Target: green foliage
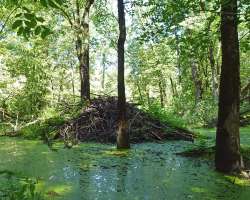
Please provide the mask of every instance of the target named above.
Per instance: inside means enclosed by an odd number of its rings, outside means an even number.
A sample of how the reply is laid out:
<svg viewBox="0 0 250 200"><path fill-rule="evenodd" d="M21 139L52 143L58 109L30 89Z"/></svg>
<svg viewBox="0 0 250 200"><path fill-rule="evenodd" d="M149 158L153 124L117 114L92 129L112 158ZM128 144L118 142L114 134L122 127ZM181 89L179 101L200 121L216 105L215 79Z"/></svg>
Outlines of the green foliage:
<svg viewBox="0 0 250 200"><path fill-rule="evenodd" d="M34 178L25 178L17 176L16 176L11 172L5 171L1 171L3 172L0 172L1 179L7 180L5 184L1 184L0 195L1 200L44 200L44 198L41 193L37 192L36 189L37 180Z"/></svg>
<svg viewBox="0 0 250 200"><path fill-rule="evenodd" d="M12 25L12 29L17 31L17 35L21 35L27 39L28 39L33 35L39 36L37 35L39 35L44 39L50 34L52 33L50 29L46 26L44 25L44 21L45 21L43 17L40 17L36 16L36 13L31 11L31 10L24 6L23 6L19 13L18 12L15 16L15 20Z"/></svg>
<svg viewBox="0 0 250 200"><path fill-rule="evenodd" d="M216 125L215 120L216 122L217 110L217 103L213 99L208 97L209 98L204 99L196 104L195 103L193 98L192 95L185 96L183 95L179 98L175 98L173 102L173 112L180 115L185 122L188 124L192 127L203 127L201 126L209 127L213 127Z"/></svg>
<svg viewBox="0 0 250 200"><path fill-rule="evenodd" d="M4 134L7 132L13 131L12 130L12 126L10 124L6 123L0 123L0 136L6 135Z"/></svg>
<svg viewBox="0 0 250 200"><path fill-rule="evenodd" d="M70 106L66 108L62 105L59 105L55 107L45 107L40 113L37 119L33 124L33 122L29 123L19 130L18 133L21 136L28 139L37 139L37 138L46 140L55 138L54 137L57 132L58 128L62 125L67 121L78 116L80 114L82 105L83 104L79 103L72 106Z"/></svg>
<svg viewBox="0 0 250 200"><path fill-rule="evenodd" d="M155 118L161 120L159 121L166 123L169 127L174 129L176 127L180 128L184 128L184 129L188 128L188 124L182 118L171 112L170 112L168 108L163 108L157 103L152 103L149 107L145 107L144 110L149 113L149 114Z"/></svg>
<svg viewBox="0 0 250 200"><path fill-rule="evenodd" d="M36 123L32 123L25 126L17 133L23 137L29 139L34 139L38 138L43 139L47 139L47 137L53 137L53 132L57 130L60 125L64 124L65 120L65 116L60 115L60 112L52 108L45 108L41 113L39 117L35 122Z"/></svg>
<svg viewBox="0 0 250 200"><path fill-rule="evenodd" d="M145 110L157 118L173 126L186 127L214 126L217 116L217 111L221 53L219 28L220 22L218 1L207 1L203 3L197 0L193 1L184 0L168 1L155 0L149 1L140 0L126 3L127 17L127 27L126 74L126 89L127 99L133 102L142 104ZM75 50L76 35L82 31L78 26L76 20L77 15L75 1L59 0L27 0L23 1L5 0L0 3L1 36L0 41L0 106L1 132L11 132L21 129L20 133L28 137L40 137L47 132L53 132L57 126L65 121L78 115L83 107L79 105L80 79L78 61ZM116 10L113 5L113 1L96 0L91 8L90 19L90 61L91 93L95 94L116 95L116 78L117 74L116 65L116 45L118 30L116 15ZM249 81L249 24L247 17L249 7L245 0L239 3L240 15L239 33L240 41L241 79L242 87L247 85ZM80 14L83 14L86 1L79 1ZM246 101L241 104L241 111L246 111L250 104ZM202 92L197 99L197 86ZM13 30L19 34L13 34ZM246 114L243 118L250 116Z"/></svg>
<svg viewBox="0 0 250 200"><path fill-rule="evenodd" d="M18 134L25 138L30 139L45 139L45 137L49 136L53 131L57 130L57 128L65 122L63 118L58 117L54 117L43 121L38 120L36 123L28 125L24 127L19 131L18 130Z"/></svg>
<svg viewBox="0 0 250 200"><path fill-rule="evenodd" d="M25 120L29 120L31 117L31 115L38 116L39 111L46 105L46 97L45 95L49 92L47 86L48 82L48 78L46 64L42 63L42 59L40 59L42 56L39 49L32 51L28 48L24 46L15 44L6 51L10 55L5 59L6 67L2 69L4 73L9 76L6 86L6 91L2 98L0 98L3 102L6 111L9 115L14 116L18 115L19 119ZM16 86L11 88L11 84ZM23 55L21 57L15 54ZM6 47L9 48L7 43Z"/></svg>

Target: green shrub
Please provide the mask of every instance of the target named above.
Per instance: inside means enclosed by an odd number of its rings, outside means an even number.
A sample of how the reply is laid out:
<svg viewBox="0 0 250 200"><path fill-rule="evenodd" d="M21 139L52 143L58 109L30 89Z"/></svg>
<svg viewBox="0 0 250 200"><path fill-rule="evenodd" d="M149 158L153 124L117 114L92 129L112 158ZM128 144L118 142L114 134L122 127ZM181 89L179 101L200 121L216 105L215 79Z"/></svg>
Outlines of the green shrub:
<svg viewBox="0 0 250 200"><path fill-rule="evenodd" d="M35 139L37 138L41 139L45 137L47 135L54 131L61 125L66 121L61 117L53 117L55 118L51 118L44 120L39 120L35 123L28 125L24 127L19 131L19 135L23 136L24 138L31 139Z"/></svg>
<svg viewBox="0 0 250 200"><path fill-rule="evenodd" d="M36 186L38 182L37 179L33 178L29 178L25 177L26 178L15 176L14 173L7 171L2 171L0 174L1 179L0 186L1 186L0 191L0 199L3 200L44 200L44 198L42 194L36 191Z"/></svg>
<svg viewBox="0 0 250 200"><path fill-rule="evenodd" d="M153 103L148 107L142 108L153 117L160 120L162 122L168 124L168 126L175 127L184 128L184 129L188 127L188 126L185 120L167 109L168 108L162 108L159 104L155 103Z"/></svg>

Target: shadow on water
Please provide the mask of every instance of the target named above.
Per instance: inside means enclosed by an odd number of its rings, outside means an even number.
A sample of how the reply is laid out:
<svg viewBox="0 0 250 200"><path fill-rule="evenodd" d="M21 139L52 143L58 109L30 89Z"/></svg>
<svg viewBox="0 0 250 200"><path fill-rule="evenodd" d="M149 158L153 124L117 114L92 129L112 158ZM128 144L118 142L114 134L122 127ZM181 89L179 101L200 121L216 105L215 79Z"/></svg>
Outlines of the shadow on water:
<svg viewBox="0 0 250 200"><path fill-rule="evenodd" d="M57 151L52 151L45 145L36 141L31 141L21 140L14 138L0 138L0 170L7 170L20 173L24 176L39 178L38 189L44 193L47 199L74 200L83 200L96 199L104 200L108 199L112 200L143 199L148 200L155 199L159 200L164 199L223 199L227 200L242 199L242 200L249 199L250 193L250 186L239 180L235 180L231 177L227 177L214 171L213 162L209 160L200 158L186 158L174 155L179 152L192 145L187 142L168 142L164 144L156 144L152 143L133 145L131 150L127 151L117 151L114 146L108 145L86 143L75 147L69 150L63 149L61 144L56 144Z"/></svg>
<svg viewBox="0 0 250 200"><path fill-rule="evenodd" d="M127 162L126 160L122 160L120 164L117 166L116 171L116 192L119 193L126 193L126 179L128 171L128 167L129 167Z"/></svg>

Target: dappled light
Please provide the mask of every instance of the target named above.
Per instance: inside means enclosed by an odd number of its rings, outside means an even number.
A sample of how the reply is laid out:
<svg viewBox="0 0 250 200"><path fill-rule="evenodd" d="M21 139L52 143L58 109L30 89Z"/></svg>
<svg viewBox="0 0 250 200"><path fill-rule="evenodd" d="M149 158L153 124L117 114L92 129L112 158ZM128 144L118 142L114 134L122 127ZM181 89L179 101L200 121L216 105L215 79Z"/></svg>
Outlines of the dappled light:
<svg viewBox="0 0 250 200"><path fill-rule="evenodd" d="M244 200L250 193L250 188L249 181L232 176L225 176L213 171L213 163L211 159L202 158L187 158L180 156L176 156L175 153L183 151L193 145L188 142L168 142L164 144L158 144L150 143L133 145L131 150L116 150L114 146L91 143L87 144L81 144L69 150L61 148L59 143L56 151L52 151L45 145L38 141L21 140L14 138L1 138L2 145L0 151L7 153L1 159L0 171L7 169L14 173L12 177L19 176L36 177L38 181L36 189L44 194L46 198L65 199L79 199L87 197L90 199L114 199L126 197L126 199L143 199L147 196L157 199L165 199L166 197L172 199L182 199L191 198L198 199L206 195L207 199L240 199ZM13 158L13 152L17 149L24 152ZM15 142L16 148L5 148ZM204 133L211 134L210 131L203 130ZM1 184L4 184L5 179L1 179ZM4 157L9 162L3 162ZM28 144L34 144L27 148ZM39 151L45 152L42 155Z"/></svg>
<svg viewBox="0 0 250 200"><path fill-rule="evenodd" d="M250 5L248 0L76 0L0 0L0 200L195 200L250 200L250 42L249 21Z"/></svg>

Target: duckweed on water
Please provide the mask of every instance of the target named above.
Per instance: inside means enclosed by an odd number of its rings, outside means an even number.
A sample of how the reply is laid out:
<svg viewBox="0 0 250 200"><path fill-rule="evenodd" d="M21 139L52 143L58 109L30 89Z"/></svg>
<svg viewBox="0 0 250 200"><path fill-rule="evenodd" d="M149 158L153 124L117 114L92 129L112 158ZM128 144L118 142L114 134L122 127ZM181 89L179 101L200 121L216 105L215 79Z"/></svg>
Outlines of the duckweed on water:
<svg viewBox="0 0 250 200"><path fill-rule="evenodd" d="M83 200L96 199L104 200L109 199L113 200L148 199L210 199L223 199L228 200L240 199L244 200L249 199L250 193L250 186L247 181L243 181L234 177L224 176L214 171L212 160L201 158L187 158L175 155L194 144L187 142L168 142L164 144L158 144L150 143L133 145L131 150L127 151L116 151L115 146L91 143L81 144L71 149L64 149L62 144L58 143L54 147L56 151L52 151L45 145L41 142L14 138L8 138L2 137L0 140L0 171L7 170L24 177L34 177L38 182L36 185L36 192L40 192L44 195L46 200L54 199L57 200ZM6 179L1 176L0 181L1 185L6 184Z"/></svg>

